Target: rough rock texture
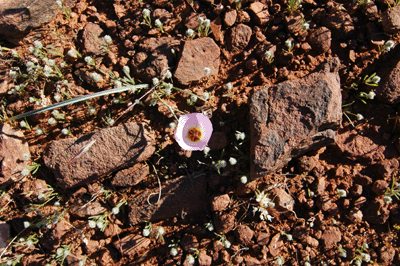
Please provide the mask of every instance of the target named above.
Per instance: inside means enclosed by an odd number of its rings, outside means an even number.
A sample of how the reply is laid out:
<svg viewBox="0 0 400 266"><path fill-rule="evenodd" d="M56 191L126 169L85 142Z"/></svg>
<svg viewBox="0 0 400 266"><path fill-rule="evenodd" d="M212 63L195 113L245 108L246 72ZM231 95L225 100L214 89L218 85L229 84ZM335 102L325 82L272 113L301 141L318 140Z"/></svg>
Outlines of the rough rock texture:
<svg viewBox="0 0 400 266"><path fill-rule="evenodd" d="M158 202L159 194L159 188L144 192L129 201L128 205L130 209L129 218L130 224L133 225L146 221L154 221L179 216L185 213L189 215L193 214L202 213L206 210L205 202L207 201L205 191L205 185L206 183L204 175L196 178L182 177L174 180L166 184L163 184L160 200ZM152 203L150 206L148 202Z"/></svg>
<svg viewBox="0 0 400 266"><path fill-rule="evenodd" d="M250 112L251 118L251 175L252 179L256 178L275 171L285 165L293 158L301 155L308 151L319 148L334 142L335 133L332 129L336 128L340 123L342 118L340 84L338 72L339 59L331 59L324 67L322 71L311 74L305 78L293 81L286 81L269 88L256 89L251 98Z"/></svg>
<svg viewBox="0 0 400 266"><path fill-rule="evenodd" d="M30 157L29 147L27 142L25 140L22 131L16 131L8 124L4 124L0 126L0 156L1 166L0 185L6 185L17 181L23 178L21 172L24 168L28 166L28 162L24 156Z"/></svg>
<svg viewBox="0 0 400 266"><path fill-rule="evenodd" d="M270 16L268 10L268 6L260 2L255 2L251 4L250 5L250 10L252 11L254 20L257 25L265 25L270 20Z"/></svg>
<svg viewBox="0 0 400 266"><path fill-rule="evenodd" d="M396 104L400 103L400 45L397 45L390 53L390 57L385 61L380 64L380 67L377 73L381 78L381 80L378 87L376 87L376 91L378 99L386 103L391 104Z"/></svg>
<svg viewBox="0 0 400 266"><path fill-rule="evenodd" d="M229 205L230 201L230 198L228 194L224 194L222 195L216 196L212 199L211 204L211 210L214 211L222 211L226 209Z"/></svg>
<svg viewBox="0 0 400 266"><path fill-rule="evenodd" d="M149 165L136 164L135 165L129 168L119 171L114 177L111 182L112 186L123 187L128 187L136 185L141 182L144 178L148 176L149 172Z"/></svg>
<svg viewBox="0 0 400 266"><path fill-rule="evenodd" d="M348 13L340 11L336 11L326 15L322 23L333 32L335 36L339 37L340 39L344 39L348 37L354 33L355 31L355 27L351 17Z"/></svg>
<svg viewBox="0 0 400 266"><path fill-rule="evenodd" d="M385 12L382 15L382 26L384 31L387 32L393 33L399 31L400 29L400 5L397 6L392 8L390 8Z"/></svg>
<svg viewBox="0 0 400 266"><path fill-rule="evenodd" d="M44 161L47 167L52 170L59 186L64 189L70 188L92 182L113 172L119 169L129 167L136 163L148 159L155 151L154 143L154 138L146 128L144 124L134 123L127 123L115 127L105 128L79 138L72 138L55 141L49 145L44 155ZM86 147L88 149L84 152L80 152ZM93 145L89 146L90 142Z"/></svg>
<svg viewBox="0 0 400 266"><path fill-rule="evenodd" d="M317 53L324 53L329 51L331 46L331 42L332 38L331 37L331 32L328 28L324 27L319 27L321 28L315 29L310 31L310 33L308 37L308 42Z"/></svg>
<svg viewBox="0 0 400 266"><path fill-rule="evenodd" d="M89 22L85 27L84 27L82 36L83 42L84 54L89 54L87 55L93 54L98 55L104 52L104 51L103 47L107 45L106 44L102 38L100 36L103 32L102 28L97 24Z"/></svg>
<svg viewBox="0 0 400 266"><path fill-rule="evenodd" d="M244 24L238 24L238 25L232 28L230 34L227 39L228 49L232 51L236 51L243 50L248 44L250 40L252 33L252 29L248 26Z"/></svg>
<svg viewBox="0 0 400 266"><path fill-rule="evenodd" d="M340 230L336 227L331 227L327 228L323 233L321 239L323 242L325 246L325 249L328 250L334 248L339 241L340 243L341 238L341 234Z"/></svg>
<svg viewBox="0 0 400 266"><path fill-rule="evenodd" d="M198 82L202 79L207 77L204 68L208 66L211 70L210 75L214 75L218 74L220 63L220 50L218 46L214 41L214 40L208 37L207 37L197 39L185 42L175 71L174 76L179 83L183 85L188 85L194 82Z"/></svg>
<svg viewBox="0 0 400 266"><path fill-rule="evenodd" d="M162 37L160 38L145 38L143 42L141 42L135 50L137 51L132 60L132 67L136 75L143 77L143 79L149 82L155 77L161 78L165 71L176 64L175 59L175 55L171 52L171 48L177 51L180 45L180 41L176 39L169 37Z"/></svg>
<svg viewBox="0 0 400 266"><path fill-rule="evenodd" d="M121 240L116 240L113 244L115 248L123 254L129 256L141 253L142 252L147 248L148 248L151 243L150 239L139 235L130 234L120 239Z"/></svg>
<svg viewBox="0 0 400 266"><path fill-rule="evenodd" d="M225 13L224 22L227 27L229 27L233 26L236 21L237 16L237 12L236 9L231 9L229 10Z"/></svg>
<svg viewBox="0 0 400 266"><path fill-rule="evenodd" d="M0 0L0 34L7 38L10 42L15 42L17 38L22 38L30 29L39 27L45 23L49 22L61 9L56 6L56 1L52 0L15 0L17 1ZM70 8L75 2L75 0L64 0L63 5Z"/></svg>

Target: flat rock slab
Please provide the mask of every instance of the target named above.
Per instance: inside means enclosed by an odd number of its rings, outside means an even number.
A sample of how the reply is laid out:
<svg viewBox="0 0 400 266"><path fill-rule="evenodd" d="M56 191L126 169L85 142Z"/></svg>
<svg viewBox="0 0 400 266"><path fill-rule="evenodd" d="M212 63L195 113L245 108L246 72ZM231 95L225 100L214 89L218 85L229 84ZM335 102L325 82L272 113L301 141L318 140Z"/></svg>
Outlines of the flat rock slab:
<svg viewBox="0 0 400 266"><path fill-rule="evenodd" d="M3 35L11 41L16 38L21 37L30 29L39 27L48 22L61 10L56 4L56 0L18 0L12 1L4 0L0 0L0 35ZM75 0L63 0L63 5L69 8L75 3Z"/></svg>
<svg viewBox="0 0 400 266"><path fill-rule="evenodd" d="M218 45L214 41L214 40L208 37L207 37L197 39L185 42L182 51L180 58L178 62L176 70L174 74L174 78L182 85L189 85L207 77L204 68L208 66L211 70L210 75L214 75L218 74L220 63L220 50Z"/></svg>
<svg viewBox="0 0 400 266"><path fill-rule="evenodd" d="M333 130L339 126L342 118L342 105L340 89L340 79L338 73L340 63L338 59L331 59L320 72L314 73L304 78L293 81L286 81L268 88L256 89L251 98L250 112L251 120L251 177L254 179L275 171L286 165L291 159L299 156L310 150L318 149L334 142L335 134Z"/></svg>
<svg viewBox="0 0 400 266"><path fill-rule="evenodd" d="M126 236L121 239L114 242L113 244L115 248L123 254L128 256L132 256L138 254L139 254L148 248L151 243L151 239L138 235L131 234Z"/></svg>
<svg viewBox="0 0 400 266"><path fill-rule="evenodd" d="M208 200L206 197L206 181L204 176L199 176L195 178L183 177L174 180L162 186L160 201L158 201L159 193L159 188L143 192L129 201L128 205L130 210L129 219L131 225L135 225L147 221L153 222L159 220L180 216L184 213L191 215L205 212Z"/></svg>
<svg viewBox="0 0 400 266"><path fill-rule="evenodd" d="M80 186L97 180L119 169L129 167L137 163L147 159L155 152L154 141L154 136L151 135L144 124L136 123L127 123L115 127L105 128L93 133L77 138L71 138L52 142L46 150L44 156L44 161L47 167L52 170L59 186L64 189ZM91 142L91 146L85 152L81 153L82 149L89 146ZM77 158L79 153L83 154Z"/></svg>
<svg viewBox="0 0 400 266"><path fill-rule="evenodd" d="M1 164L0 185L5 185L16 182L22 179L21 171L28 166L30 155L29 146L24 137L23 131L15 130L8 124L2 124L0 127L0 158Z"/></svg>

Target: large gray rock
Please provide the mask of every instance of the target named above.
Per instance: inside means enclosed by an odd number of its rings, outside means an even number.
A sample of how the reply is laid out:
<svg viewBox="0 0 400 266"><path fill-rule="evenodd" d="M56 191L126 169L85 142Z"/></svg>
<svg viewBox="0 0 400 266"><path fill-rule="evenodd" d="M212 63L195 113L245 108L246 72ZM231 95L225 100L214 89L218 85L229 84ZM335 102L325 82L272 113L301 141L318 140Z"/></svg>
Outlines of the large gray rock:
<svg viewBox="0 0 400 266"><path fill-rule="evenodd" d="M66 189L93 182L117 170L129 167L138 162L147 160L155 151L154 142L154 136L149 133L144 124L136 123L127 123L115 127L105 128L79 138L72 138L55 141L49 145L44 155L44 161L47 167L53 171L58 184L61 188ZM84 148L88 147L89 143L93 143L81 156L77 157Z"/></svg>
<svg viewBox="0 0 400 266"><path fill-rule="evenodd" d="M39 27L44 24L50 21L61 9L57 7L55 0L17 0L13 1L5 0L0 0L0 34L7 38L9 41L13 41L17 38L23 37L30 29ZM70 8L75 2L75 0L63 0L63 6Z"/></svg>
<svg viewBox="0 0 400 266"><path fill-rule="evenodd" d="M293 81L286 81L271 87L256 89L251 98L250 114L251 118L251 175L252 179L262 176L275 171L284 166L293 158L301 155L308 151L313 150L334 142L335 133L332 129L339 127L342 117L342 105L338 69L340 64L338 59L331 59L320 72L314 73L304 78Z"/></svg>
<svg viewBox="0 0 400 266"><path fill-rule="evenodd" d="M176 70L174 74L174 78L182 85L189 85L207 77L204 68L208 66L211 70L210 75L218 74L220 63L220 50L218 46L214 41L214 40L208 37L206 37L197 39L185 42L182 51L180 58L178 62Z"/></svg>

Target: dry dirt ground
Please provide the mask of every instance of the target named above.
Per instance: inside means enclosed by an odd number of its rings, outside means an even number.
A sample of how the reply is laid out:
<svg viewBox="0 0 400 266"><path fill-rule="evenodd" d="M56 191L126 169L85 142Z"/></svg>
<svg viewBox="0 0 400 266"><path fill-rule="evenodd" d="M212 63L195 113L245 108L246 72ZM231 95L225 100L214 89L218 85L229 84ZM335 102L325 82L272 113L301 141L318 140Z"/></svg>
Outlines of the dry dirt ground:
<svg viewBox="0 0 400 266"><path fill-rule="evenodd" d="M400 43L399 8L394 1L378 0L363 4L356 1L305 0L296 8L289 10L290 0L247 1L179 0L169 1L66 1L50 21L20 36L16 33L1 39L0 74L2 128L2 144L8 136L16 140L14 146L2 145L2 165L0 209L0 265L343 265L400 265L399 234L400 227L399 186L400 119L398 113L399 88L387 91L384 86L399 71L400 46L388 51L383 49L387 40ZM280 170L251 181L250 98L255 86L268 87L281 82L305 77L330 58L338 58L344 120L336 131L335 143L293 159ZM56 141L81 137L106 128L118 128L130 122L142 123L148 131L153 146L143 160L121 173L103 171L107 175L82 184L56 177L49 164L49 146ZM155 76L162 80L167 67L177 76L169 80L177 87L209 99L193 101L188 93L173 89L169 96L161 87L145 96L134 108L123 114L126 108L150 89L104 96L59 108L59 114L45 112L12 122L10 117L60 101L113 88L118 78L132 81L124 73L123 66L130 66L129 74L136 84L150 84ZM183 151L174 140L173 115L166 105L186 113L205 112L211 116L214 133L209 153ZM196 41L211 43L217 47L205 54L218 57L218 62L205 57L179 67L184 45ZM199 15L210 20L211 33L197 32ZM19 151L22 157L12 165L18 173L6 169L5 162ZM364 78L375 73L382 78L377 86L369 86ZM111 160L118 149L109 147L99 153ZM50 74L44 69L31 70L28 61L37 66L51 66ZM144 8L150 11L151 28L145 23ZM89 166L94 172L101 168L94 160ZM185 34L188 28L194 29L193 41ZM261 206L272 216L259 216ZM162 30L154 26L157 18L164 25ZM388 21L388 12L395 9L392 22ZM210 66L210 75L197 69ZM363 98L372 91L379 97ZM91 56L95 62L88 64L85 56ZM9 125L23 133L16 136ZM223 159L227 167L216 168ZM31 154L30 158L23 158L24 152ZM76 168L70 160L67 168ZM287 46L287 39L293 43L293 47ZM58 123L51 123L52 116Z"/></svg>

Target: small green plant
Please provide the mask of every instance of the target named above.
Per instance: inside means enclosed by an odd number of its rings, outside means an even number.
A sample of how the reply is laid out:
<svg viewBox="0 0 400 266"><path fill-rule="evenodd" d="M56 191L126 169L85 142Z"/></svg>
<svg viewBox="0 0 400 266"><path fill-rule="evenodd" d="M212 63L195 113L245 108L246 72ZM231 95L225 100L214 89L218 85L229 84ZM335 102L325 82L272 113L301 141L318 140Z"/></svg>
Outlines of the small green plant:
<svg viewBox="0 0 400 266"><path fill-rule="evenodd" d="M340 245L339 244L338 249L340 257L345 258L347 257L347 251Z"/></svg>
<svg viewBox="0 0 400 266"><path fill-rule="evenodd" d="M370 0L358 0L357 5L361 5L371 2Z"/></svg>
<svg viewBox="0 0 400 266"><path fill-rule="evenodd" d="M94 216L90 216L88 220L89 227L92 228L96 228L96 227L102 231L103 233L109 223L107 210L101 214Z"/></svg>
<svg viewBox="0 0 400 266"><path fill-rule="evenodd" d="M240 10L242 6L242 4L240 0L236 0L234 1L235 3L237 11L238 10Z"/></svg>
<svg viewBox="0 0 400 266"><path fill-rule="evenodd" d="M275 204L264 191L260 192L261 191L257 190L255 191L256 199L257 203L258 201L258 206L253 206L253 214L257 213L255 212L260 212L260 219L264 221L267 220L271 222L272 222L273 217L270 213L275 206Z"/></svg>
<svg viewBox="0 0 400 266"><path fill-rule="evenodd" d="M294 43L289 39L285 41L285 47L288 49L286 50L289 54L290 53L293 51L294 47Z"/></svg>
<svg viewBox="0 0 400 266"><path fill-rule="evenodd" d="M219 243L217 245L220 243L222 244L222 245L225 249L229 249L231 246L231 242L227 239L225 235L219 234L214 232L215 235L219 237Z"/></svg>
<svg viewBox="0 0 400 266"><path fill-rule="evenodd" d="M288 3L287 10L289 14L292 14L301 7L301 4L302 0L288 0Z"/></svg>
<svg viewBox="0 0 400 266"><path fill-rule="evenodd" d="M387 188L385 192L384 197L385 202L389 203L392 202L392 198L393 196L398 200L400 200L400 185L396 184L395 177L393 177L391 186Z"/></svg>
<svg viewBox="0 0 400 266"><path fill-rule="evenodd" d="M231 84L230 82L225 85L226 90L227 88L228 94L224 94L223 97L227 97L232 98L234 97L234 95L232 91L233 87L232 82Z"/></svg>
<svg viewBox="0 0 400 266"><path fill-rule="evenodd" d="M269 64L271 64L274 60L274 56L270 51L266 51L264 54L266 59Z"/></svg>
<svg viewBox="0 0 400 266"><path fill-rule="evenodd" d="M56 3L57 6L62 9L63 12L66 19L69 20L70 20L71 16L71 10L64 7L62 2L61 0L57 0Z"/></svg>
<svg viewBox="0 0 400 266"><path fill-rule="evenodd" d="M198 19L199 25L197 30L200 37L206 37L211 33L210 28L210 23L211 23L209 19L205 19L202 17L198 17Z"/></svg>
<svg viewBox="0 0 400 266"><path fill-rule="evenodd" d="M354 263L354 265L359 266L361 266L363 261L367 263L371 262L371 258L368 252L368 249L369 247L367 243L363 243L362 246L356 249L356 256L352 259L350 263Z"/></svg>
<svg viewBox="0 0 400 266"><path fill-rule="evenodd" d="M386 41L384 45L383 45L379 51L379 53L381 53L385 51L389 52L395 45L395 42L391 40L387 40L389 41ZM400 0L399 0L399 2L400 4Z"/></svg>
<svg viewBox="0 0 400 266"><path fill-rule="evenodd" d="M152 28L151 19L151 13L149 9L145 8L144 8L142 12L143 17L145 21L145 22L140 23L146 25L150 28Z"/></svg>
<svg viewBox="0 0 400 266"><path fill-rule="evenodd" d="M192 29L187 29L186 34L186 36L188 40L192 40L195 36L195 31Z"/></svg>
<svg viewBox="0 0 400 266"><path fill-rule="evenodd" d="M70 245L61 245L61 247L57 248L56 253L52 255L52 256L55 261L60 263L60 265L63 265L64 261L69 254L71 253L71 249Z"/></svg>
<svg viewBox="0 0 400 266"><path fill-rule="evenodd" d="M342 197L347 197L347 192L343 189L338 189L336 190L337 196L341 198Z"/></svg>
<svg viewBox="0 0 400 266"><path fill-rule="evenodd" d="M157 28L159 29L161 33L164 33L163 24L160 20L161 19L156 19L155 22L156 29Z"/></svg>
<svg viewBox="0 0 400 266"><path fill-rule="evenodd" d="M380 76L376 75L376 73L374 73L370 76L366 75L363 80L363 83L369 86L378 86L379 83L381 79Z"/></svg>

